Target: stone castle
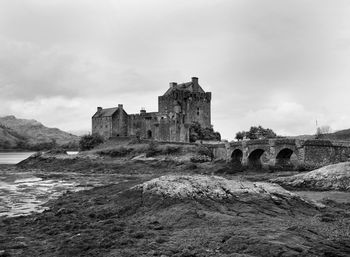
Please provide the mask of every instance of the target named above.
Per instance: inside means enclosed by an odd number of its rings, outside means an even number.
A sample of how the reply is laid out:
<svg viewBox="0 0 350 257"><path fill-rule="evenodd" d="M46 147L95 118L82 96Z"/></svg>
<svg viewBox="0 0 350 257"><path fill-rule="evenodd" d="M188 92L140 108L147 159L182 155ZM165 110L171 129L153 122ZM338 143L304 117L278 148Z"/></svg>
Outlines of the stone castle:
<svg viewBox="0 0 350 257"><path fill-rule="evenodd" d="M158 112L147 112L142 108L139 114L128 114L124 109L122 104L119 104L118 107L110 108L97 107L97 111L92 118L92 133L99 134L105 138L120 137L137 137L148 139L153 139L158 141L181 142L189 142L190 126L193 122L198 122L204 128L211 128L211 92L205 92L199 84L197 77L192 77L190 82L178 84L172 81L168 90L163 95L158 97Z"/></svg>

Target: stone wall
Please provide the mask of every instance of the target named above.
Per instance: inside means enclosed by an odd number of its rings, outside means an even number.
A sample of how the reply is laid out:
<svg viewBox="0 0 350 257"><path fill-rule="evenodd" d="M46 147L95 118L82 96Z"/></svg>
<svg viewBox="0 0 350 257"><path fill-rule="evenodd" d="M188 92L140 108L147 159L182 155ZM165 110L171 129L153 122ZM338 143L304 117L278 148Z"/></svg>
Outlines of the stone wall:
<svg viewBox="0 0 350 257"><path fill-rule="evenodd" d="M92 118L92 134L99 134L106 139L112 137L112 117L100 117L98 118Z"/></svg>
<svg viewBox="0 0 350 257"><path fill-rule="evenodd" d="M211 117L210 115L211 111L210 109L211 93L195 93L197 94L193 94L191 98L187 100L185 105L186 107L185 111L186 113L186 117L185 122L190 123L194 121L199 122L203 128L207 127L210 128L211 126Z"/></svg>
<svg viewBox="0 0 350 257"><path fill-rule="evenodd" d="M164 118L159 120L159 122L155 123L154 126L154 139L158 141L180 142L189 142L189 127L187 124L183 124L179 122L175 119L170 119Z"/></svg>
<svg viewBox="0 0 350 257"><path fill-rule="evenodd" d="M187 91L175 90L170 95L160 96L158 98L158 105L159 113L168 115L171 119L179 115L182 123L192 123L194 120L200 123L202 127L211 127L211 111L210 107L211 97L211 92L205 93L192 93Z"/></svg>
<svg viewBox="0 0 350 257"><path fill-rule="evenodd" d="M264 151L260 158L262 165L267 165L271 167L280 166L288 166L288 168L305 169L313 169L327 165L346 161L350 161L350 142L341 142L325 140L307 140L285 139L272 139L266 140L252 140L229 143L227 150L227 161L231 161L231 154L235 149L239 149L243 152L242 161L242 165L247 166L249 163L249 157L255 150L260 149Z"/></svg>
<svg viewBox="0 0 350 257"><path fill-rule="evenodd" d="M316 168L331 164L347 161L350 159L350 148L346 146L334 144L330 141L326 140L312 140L305 142L304 147L305 155L304 160L304 164L308 167L312 168Z"/></svg>
<svg viewBox="0 0 350 257"><path fill-rule="evenodd" d="M228 150L227 152L228 143L227 145L222 143L217 143L219 144L202 144L211 150L213 154L214 160L227 160L227 156Z"/></svg>
<svg viewBox="0 0 350 257"><path fill-rule="evenodd" d="M139 134L141 138L146 138L150 139L155 137L155 130L154 125L157 121L157 117L156 113L142 113L138 114L135 114L129 115L128 124L128 135L133 136L137 136L135 135Z"/></svg>
<svg viewBox="0 0 350 257"><path fill-rule="evenodd" d="M118 109L116 112L112 117L112 136L115 137L123 137L128 136L128 115L124 112L122 108L118 108Z"/></svg>

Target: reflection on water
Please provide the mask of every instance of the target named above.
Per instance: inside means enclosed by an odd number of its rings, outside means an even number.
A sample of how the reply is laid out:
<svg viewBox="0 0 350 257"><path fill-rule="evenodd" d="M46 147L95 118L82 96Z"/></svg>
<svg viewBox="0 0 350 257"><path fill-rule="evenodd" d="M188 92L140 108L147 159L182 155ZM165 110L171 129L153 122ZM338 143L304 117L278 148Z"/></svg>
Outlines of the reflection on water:
<svg viewBox="0 0 350 257"><path fill-rule="evenodd" d="M0 164L16 164L32 155L35 152L0 152Z"/></svg>

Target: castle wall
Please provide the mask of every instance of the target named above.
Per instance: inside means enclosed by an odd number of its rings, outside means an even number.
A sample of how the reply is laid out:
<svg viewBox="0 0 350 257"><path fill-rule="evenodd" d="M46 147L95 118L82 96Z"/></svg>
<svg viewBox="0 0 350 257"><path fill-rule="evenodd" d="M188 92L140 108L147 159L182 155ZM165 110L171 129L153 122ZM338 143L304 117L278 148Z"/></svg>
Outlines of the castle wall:
<svg viewBox="0 0 350 257"><path fill-rule="evenodd" d="M202 93L198 92L194 93L186 91L176 90L169 95L161 96L158 97L158 105L159 113L166 114L171 118L175 117L177 113L184 115L179 118L182 119L182 123L191 123L195 121L199 122L202 127L211 127L211 110L210 106L211 98L211 93Z"/></svg>
<svg viewBox="0 0 350 257"><path fill-rule="evenodd" d="M192 94L192 98L191 96L186 102L186 107L185 111L187 115L186 114L186 118L185 122L190 123L194 121L200 123L202 127L206 127L210 128L211 126L211 115L210 117L211 112L210 105L211 107L210 101L211 103L211 93L195 93L197 94Z"/></svg>
<svg viewBox="0 0 350 257"><path fill-rule="evenodd" d="M112 135L112 117L101 117L97 118L92 118L92 134L98 134L105 138L110 138Z"/></svg>
<svg viewBox="0 0 350 257"><path fill-rule="evenodd" d="M117 137L122 136L120 137L128 136L128 116L120 107L112 117L112 135L113 137Z"/></svg>
<svg viewBox="0 0 350 257"><path fill-rule="evenodd" d="M189 142L189 126L185 124L183 124L179 122L175 119L171 119L163 118L164 119L160 119L157 123L153 124L154 126L154 135L155 135L154 139L159 141L180 142Z"/></svg>
<svg viewBox="0 0 350 257"><path fill-rule="evenodd" d="M210 107L211 97L211 92L205 93L198 83L198 78L193 77L191 82L178 85L174 82L170 83L171 87L163 96L159 96L158 101L158 112L147 113L145 110L141 110L139 114L134 114L128 115L123 109L123 105L119 103L118 108L103 109L102 107L97 107L97 113L93 116L104 116L92 118L92 132L101 134L104 138L123 136L138 136L142 138L152 138L159 141L184 142L189 142L189 127L192 122L198 122L204 128L211 127ZM99 111L105 111L100 114Z"/></svg>
<svg viewBox="0 0 350 257"><path fill-rule="evenodd" d="M138 133L141 138L154 138L155 133L154 126L154 122L157 122L157 118L156 113L146 113L142 114L135 114L129 115L128 120L128 135L132 136L136 136Z"/></svg>

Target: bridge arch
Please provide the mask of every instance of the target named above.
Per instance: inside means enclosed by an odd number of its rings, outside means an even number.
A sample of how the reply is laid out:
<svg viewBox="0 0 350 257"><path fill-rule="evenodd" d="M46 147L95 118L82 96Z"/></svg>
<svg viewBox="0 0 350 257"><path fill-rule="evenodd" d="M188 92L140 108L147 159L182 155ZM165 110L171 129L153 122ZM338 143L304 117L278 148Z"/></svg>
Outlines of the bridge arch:
<svg viewBox="0 0 350 257"><path fill-rule="evenodd" d="M258 169L262 168L262 163L261 158L265 152L265 150L263 149L258 148L254 150L248 155L248 168Z"/></svg>
<svg viewBox="0 0 350 257"><path fill-rule="evenodd" d="M231 162L237 162L241 163L242 161L243 155L243 151L240 149L236 149L232 152L231 157Z"/></svg>
<svg viewBox="0 0 350 257"><path fill-rule="evenodd" d="M241 169L242 167L243 151L240 149L236 149L232 152L231 157L231 163L235 169Z"/></svg>
<svg viewBox="0 0 350 257"><path fill-rule="evenodd" d="M287 148L282 148L277 154L275 160L275 168L283 170L289 170L293 169L294 165L291 159L293 154L295 155L293 150L289 148L285 147Z"/></svg>

